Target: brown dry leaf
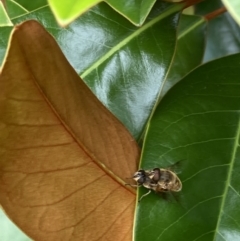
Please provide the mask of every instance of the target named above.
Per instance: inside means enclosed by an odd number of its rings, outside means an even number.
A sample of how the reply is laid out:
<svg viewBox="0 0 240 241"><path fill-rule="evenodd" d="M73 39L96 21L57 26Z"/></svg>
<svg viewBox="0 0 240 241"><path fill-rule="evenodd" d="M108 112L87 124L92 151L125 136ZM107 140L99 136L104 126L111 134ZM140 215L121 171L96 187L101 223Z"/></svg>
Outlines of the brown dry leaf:
<svg viewBox="0 0 240 241"><path fill-rule="evenodd" d="M139 150L136 143L124 127L97 99L79 77L67 61L55 41L40 24L34 21L28 21L16 27L12 34L10 47L0 77L0 202L8 215L15 223L33 239L47 241L86 240L90 241L99 240L131 240L135 197L134 191L126 189L124 185L125 178L131 176L136 169L139 156Z"/></svg>

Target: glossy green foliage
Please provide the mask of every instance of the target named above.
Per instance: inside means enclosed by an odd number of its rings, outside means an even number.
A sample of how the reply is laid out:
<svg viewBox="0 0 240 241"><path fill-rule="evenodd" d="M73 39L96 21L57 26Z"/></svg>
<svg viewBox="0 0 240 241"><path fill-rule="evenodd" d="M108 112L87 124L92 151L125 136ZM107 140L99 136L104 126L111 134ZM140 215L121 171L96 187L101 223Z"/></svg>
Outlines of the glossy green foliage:
<svg viewBox="0 0 240 241"><path fill-rule="evenodd" d="M111 27L112 31L111 36L108 31L108 36L111 37L111 42L105 40L105 46L96 46L96 50L101 51L100 58L97 59L80 75L88 84L93 91L98 97L125 125L130 130L134 137L138 139L154 106L170 65L174 53L176 40L176 30L178 19L178 13L170 14L172 10L164 10L167 12L162 12L162 6L161 4L156 4L147 21L141 28L135 28L122 21L120 26L114 24ZM114 22L120 23L120 19L114 19ZM117 101L121 105L114 105ZM117 28L118 34L113 30ZM112 24L107 21L106 24Z"/></svg>
<svg viewBox="0 0 240 241"><path fill-rule="evenodd" d="M240 219L238 208L240 201L239 195L240 191L239 177L240 159L239 141L240 135L240 88L239 82L240 68L240 54L238 54L217 60L197 68L171 89L165 96L156 110L148 126L141 163L142 168L164 167L169 166L181 160L179 176L183 184L183 189L175 199L170 196L170 201L166 201L153 193L143 199L137 207L135 241L152 240L176 240L180 241L193 240L209 241L216 240L240 240L238 220ZM142 187L140 193L145 193Z"/></svg>
<svg viewBox="0 0 240 241"><path fill-rule="evenodd" d="M162 96L175 84L185 75L189 72L196 67L201 64L203 58L205 43L205 35L207 23L203 18L199 16L189 15L182 15L180 21L178 28L178 38L175 56L166 81L165 81L161 95ZM194 56L194 58L191 57Z"/></svg>
<svg viewBox="0 0 240 241"><path fill-rule="evenodd" d="M121 0L106 0L107 3L111 6L118 12L124 16L135 25L137 26L141 26L144 22L146 18L153 6L156 1L157 0L146 0L142 1L136 0L127 0L129 1Z"/></svg>
<svg viewBox="0 0 240 241"><path fill-rule="evenodd" d="M20 6L30 12L31 11L32 11L47 5L47 0L36 0L32 1L26 0L15 0L14 2L18 3L19 5ZM9 1L11 0L7 0L5 1Z"/></svg>
<svg viewBox="0 0 240 241"><path fill-rule="evenodd" d="M240 52L240 27L236 23L228 12L222 14L209 20L208 25L206 37L206 45L204 57L204 62L206 62L218 58L228 55ZM212 0L210 1L204 1L197 5L195 9L196 9L196 13L204 16L222 7L221 0Z"/></svg>
<svg viewBox="0 0 240 241"><path fill-rule="evenodd" d="M8 43L8 41L12 28L11 26L3 26L5 27L0 27L1 34L0 35L0 62L1 64L5 55Z"/></svg>
<svg viewBox="0 0 240 241"><path fill-rule="evenodd" d="M237 0L222 0L223 3L237 23L240 25L240 2Z"/></svg>
<svg viewBox="0 0 240 241"><path fill-rule="evenodd" d="M24 8L24 7L20 5L16 2L8 0L6 1L6 5L7 13L8 15L11 19L19 16L23 14L28 13L28 10Z"/></svg>
<svg viewBox="0 0 240 241"><path fill-rule="evenodd" d="M79 1L75 0L65 1L52 0L48 0L50 6L56 18L60 25L64 26L69 24L70 23L79 16L98 3L102 1L103 0L89 0Z"/></svg>
<svg viewBox="0 0 240 241"><path fill-rule="evenodd" d="M85 12L90 8L99 3L103 0L89 0L79 1L73 0L69 1L48 0L50 6L57 20L60 24L64 26L70 24L72 21ZM106 0L105 2L135 25L138 26L142 25L154 4L157 0L147 0L143 1L135 0L131 0L127 1L123 0Z"/></svg>
<svg viewBox="0 0 240 241"><path fill-rule="evenodd" d="M6 11L2 2L0 0L0 27L8 26L12 26L12 24L8 15Z"/></svg>

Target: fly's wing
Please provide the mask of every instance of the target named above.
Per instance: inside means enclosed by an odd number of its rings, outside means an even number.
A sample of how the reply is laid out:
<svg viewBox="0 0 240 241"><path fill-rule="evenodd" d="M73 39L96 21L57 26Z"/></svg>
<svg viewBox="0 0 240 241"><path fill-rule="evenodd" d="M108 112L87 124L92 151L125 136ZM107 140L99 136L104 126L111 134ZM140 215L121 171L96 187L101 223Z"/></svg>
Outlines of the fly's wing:
<svg viewBox="0 0 240 241"><path fill-rule="evenodd" d="M174 193L170 192L157 192L156 194L161 198L170 203L175 203L179 202L179 196Z"/></svg>
<svg viewBox="0 0 240 241"><path fill-rule="evenodd" d="M171 202L172 203L180 203L181 201L181 195L178 193L172 192L166 193L167 195L167 201Z"/></svg>
<svg viewBox="0 0 240 241"><path fill-rule="evenodd" d="M177 204L181 203L182 198L181 197L181 193L177 192L173 192L169 191L170 192L156 192L157 195L161 198L170 203L179 203Z"/></svg>
<svg viewBox="0 0 240 241"><path fill-rule="evenodd" d="M167 167L164 168L171 171L172 171L177 174L181 173L184 160L180 160Z"/></svg>

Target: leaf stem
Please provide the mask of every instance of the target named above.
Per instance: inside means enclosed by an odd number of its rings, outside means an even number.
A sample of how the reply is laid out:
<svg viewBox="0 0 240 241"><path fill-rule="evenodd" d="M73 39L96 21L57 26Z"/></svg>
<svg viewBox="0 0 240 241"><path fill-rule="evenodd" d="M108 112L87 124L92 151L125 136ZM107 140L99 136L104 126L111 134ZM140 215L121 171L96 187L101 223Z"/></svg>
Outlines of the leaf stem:
<svg viewBox="0 0 240 241"><path fill-rule="evenodd" d="M207 21L208 19L208 21L215 18L220 15L226 12L228 10L224 7L222 7L204 16Z"/></svg>

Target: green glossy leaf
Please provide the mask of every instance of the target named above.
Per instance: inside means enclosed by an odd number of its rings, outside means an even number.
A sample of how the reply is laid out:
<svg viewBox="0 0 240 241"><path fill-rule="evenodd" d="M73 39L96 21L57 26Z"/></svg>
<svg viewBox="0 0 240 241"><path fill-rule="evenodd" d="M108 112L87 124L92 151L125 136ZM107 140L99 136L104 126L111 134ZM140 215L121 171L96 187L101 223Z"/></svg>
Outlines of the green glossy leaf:
<svg viewBox="0 0 240 241"><path fill-rule="evenodd" d="M210 20L208 24L208 27L206 43L206 47L203 61L206 62L218 58L228 55L240 52L240 28L228 13L223 14ZM210 1L205 1L201 3L196 6L196 14L205 15L213 11L222 7L221 0L212 0Z"/></svg>
<svg viewBox="0 0 240 241"><path fill-rule="evenodd" d="M33 240L31 239L18 228L5 214L1 208L0 209L0 227L1 225L0 240L3 241L12 241L10 240L19 241L29 241Z"/></svg>
<svg viewBox="0 0 240 241"><path fill-rule="evenodd" d="M124 35L118 36L118 40L113 48L112 44L108 44L109 50L91 66L84 71L81 76L88 84L93 91L98 97L125 125L137 139L140 135L157 100L161 86L162 86L172 59L175 47L175 41L177 21L177 14L169 15L168 9L165 13L160 14L159 10L161 6L161 2L158 3L150 14L148 21L140 28L127 27L127 31Z"/></svg>
<svg viewBox="0 0 240 241"><path fill-rule="evenodd" d="M8 41L8 39L10 35L12 28L13 27L0 27L0 33L1 31L0 38L0 63L2 63L6 52Z"/></svg>
<svg viewBox="0 0 240 241"><path fill-rule="evenodd" d="M237 0L222 0L223 3L231 15L240 26L240 2Z"/></svg>
<svg viewBox="0 0 240 241"><path fill-rule="evenodd" d="M205 42L206 21L202 17L198 16L188 15L182 15L181 18L178 31L178 38L175 56L169 73L166 81L162 90L161 95L162 96L175 84L185 75L189 72L196 67L201 64L204 52Z"/></svg>
<svg viewBox="0 0 240 241"><path fill-rule="evenodd" d="M0 3L0 27L11 26L13 25L11 22L2 2L1 0Z"/></svg>
<svg viewBox="0 0 240 241"><path fill-rule="evenodd" d="M7 0L6 3L7 7L7 11L8 15L11 19L20 15L24 14L28 12L27 10L17 3L13 1L9 0Z"/></svg>
<svg viewBox="0 0 240 241"><path fill-rule="evenodd" d="M47 0L36 0L32 1L26 0L15 0L14 2L18 3L20 5L25 9L28 11L32 11L36 9L40 8L47 5Z"/></svg>
<svg viewBox="0 0 240 241"><path fill-rule="evenodd" d="M142 1L136 0L131 0L127 1L123 0L106 0L107 3L111 6L118 12L124 16L130 21L137 26L141 26L144 22L147 16L151 10L156 0L146 0Z"/></svg>
<svg viewBox="0 0 240 241"><path fill-rule="evenodd" d="M102 2L102 0L91 0L79 1L73 0L69 1L48 0L50 6L56 18L60 25L65 26L69 24L79 16L98 3ZM135 0L131 0L127 1L123 0L106 0L107 3L114 9L130 21L137 26L142 25L153 6L156 0L147 0L143 1Z"/></svg>
<svg viewBox="0 0 240 241"><path fill-rule="evenodd" d="M72 21L92 7L98 3L102 1L103 0L85 0L81 1L73 0L64 1L54 0L48 0L50 6L56 18L60 25L65 26L72 22Z"/></svg>
<svg viewBox="0 0 240 241"><path fill-rule="evenodd" d="M177 197L178 202L171 197L171 202L162 199L157 195L153 193L143 199L137 207L135 230L135 241L156 240L170 241L175 240L182 241L191 240L204 241L223 240L227 241L240 240L240 227L238 221L240 217L239 207L240 203L240 184L239 180L240 156L239 142L240 134L240 54L213 61L200 67L193 71L169 91L162 100L149 124L143 149L141 168L165 167L182 160L179 175L184 187ZM141 194L146 192L142 187Z"/></svg>
<svg viewBox="0 0 240 241"><path fill-rule="evenodd" d="M42 23L50 33L54 36L67 58L71 64L101 101L109 109L118 117L136 138L139 137L153 108L158 97L159 91L168 71L174 53L176 38L176 31L179 13L176 11L182 6L163 3L160 0L154 7L146 23L140 28L135 27L128 21L113 10L105 3L100 4L84 14L67 28L60 28L55 21L53 16L48 7L37 10L14 20L14 24L30 19L35 19Z"/></svg>

